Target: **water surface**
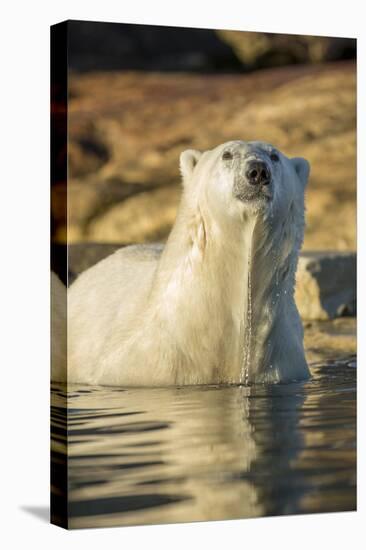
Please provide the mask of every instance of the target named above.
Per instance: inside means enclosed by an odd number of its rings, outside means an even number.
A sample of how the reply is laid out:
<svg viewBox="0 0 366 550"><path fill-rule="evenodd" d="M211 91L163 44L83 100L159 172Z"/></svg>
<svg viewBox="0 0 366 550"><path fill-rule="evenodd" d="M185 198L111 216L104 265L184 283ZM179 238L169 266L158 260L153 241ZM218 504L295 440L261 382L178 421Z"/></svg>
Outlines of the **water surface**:
<svg viewBox="0 0 366 550"><path fill-rule="evenodd" d="M74 528L244 518L260 516L356 510L356 361L354 355L311 365L312 379L306 382L272 386L189 387L156 389L140 388L112 388L69 385L67 394L61 385L54 385L52 391L52 472L65 472L65 456L67 452L68 502L69 527ZM55 475L52 489L56 500L63 489L56 484L60 476ZM65 404L67 404L67 424L68 444L66 448L66 425Z"/></svg>

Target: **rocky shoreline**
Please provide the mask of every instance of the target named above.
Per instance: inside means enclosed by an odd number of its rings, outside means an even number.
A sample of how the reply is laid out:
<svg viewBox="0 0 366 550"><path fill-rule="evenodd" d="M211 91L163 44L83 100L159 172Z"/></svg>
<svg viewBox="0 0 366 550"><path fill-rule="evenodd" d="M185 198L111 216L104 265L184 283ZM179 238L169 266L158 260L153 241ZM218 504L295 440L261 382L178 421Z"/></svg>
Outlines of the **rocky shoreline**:
<svg viewBox="0 0 366 550"><path fill-rule="evenodd" d="M311 162L311 176L307 191L307 227L304 250L355 250L356 246L356 146L356 66L351 60L327 64L301 65L263 70L248 74L211 74L118 72L78 74L70 77L69 127L68 240L73 243L90 242L132 243L165 240L174 221L181 191L178 161L180 152L188 148L207 149L231 139L271 141L289 156L305 156ZM65 211L54 209L54 240L66 243L66 218ZM63 182L52 187L54 196L64 191Z"/></svg>

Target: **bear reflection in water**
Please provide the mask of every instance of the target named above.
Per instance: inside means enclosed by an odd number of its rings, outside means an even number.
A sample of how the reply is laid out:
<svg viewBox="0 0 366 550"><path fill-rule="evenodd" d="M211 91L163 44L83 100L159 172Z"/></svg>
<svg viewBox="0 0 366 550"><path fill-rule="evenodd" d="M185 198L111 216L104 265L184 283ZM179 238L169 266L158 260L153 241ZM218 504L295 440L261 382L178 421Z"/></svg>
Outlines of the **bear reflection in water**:
<svg viewBox="0 0 366 550"><path fill-rule="evenodd" d="M301 407L304 399L298 396L284 397L280 410L267 408L268 396L251 387L200 387L133 389L113 392L112 388L93 388L91 393L78 392L78 386L70 386L69 390L68 441L68 466L70 527L84 527L163 522L208 520L264 516L273 504L265 493L284 482L283 477L271 478L275 470L288 471L289 461L295 458L302 445L303 438L297 428L297 417L292 414ZM286 496L276 501L277 510L286 510ZM296 499L288 492L294 511L301 494L299 490ZM285 421L282 415L291 405L292 412ZM53 402L57 406L57 395Z"/></svg>
<svg viewBox="0 0 366 550"><path fill-rule="evenodd" d="M222 519L270 515L351 510L355 508L356 499L355 424L355 371L342 362L312 368L312 381L278 385L160 388L130 388L122 389L71 385L68 389L68 466L70 527L84 527ZM54 431L53 450L58 462L62 451L59 428L64 399L61 387L55 387L52 398Z"/></svg>

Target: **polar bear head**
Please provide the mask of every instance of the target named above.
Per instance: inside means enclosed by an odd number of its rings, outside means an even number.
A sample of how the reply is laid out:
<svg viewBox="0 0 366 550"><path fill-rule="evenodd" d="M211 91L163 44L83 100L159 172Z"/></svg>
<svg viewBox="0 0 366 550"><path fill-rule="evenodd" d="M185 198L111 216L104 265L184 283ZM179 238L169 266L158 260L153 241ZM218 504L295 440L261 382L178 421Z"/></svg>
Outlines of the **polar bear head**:
<svg viewBox="0 0 366 550"><path fill-rule="evenodd" d="M255 216L269 217L279 223L283 223L291 209L296 211L301 217L304 211L304 192L309 174L309 164L304 158L289 158L273 146L267 143L257 141L247 142L237 140L227 142L203 153L195 150L184 151L180 158L180 166L186 193L203 211L207 212L219 223L235 222Z"/></svg>

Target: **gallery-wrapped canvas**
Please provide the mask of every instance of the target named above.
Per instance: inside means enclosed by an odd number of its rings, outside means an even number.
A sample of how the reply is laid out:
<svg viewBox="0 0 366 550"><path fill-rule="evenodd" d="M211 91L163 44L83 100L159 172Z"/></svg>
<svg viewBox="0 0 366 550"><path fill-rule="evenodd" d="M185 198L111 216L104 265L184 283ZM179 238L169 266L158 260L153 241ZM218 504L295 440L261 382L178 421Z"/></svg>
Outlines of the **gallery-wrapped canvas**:
<svg viewBox="0 0 366 550"><path fill-rule="evenodd" d="M356 40L344 38L79 21L67 21L51 27L51 522L70 529L218 520L356 510Z"/></svg>

